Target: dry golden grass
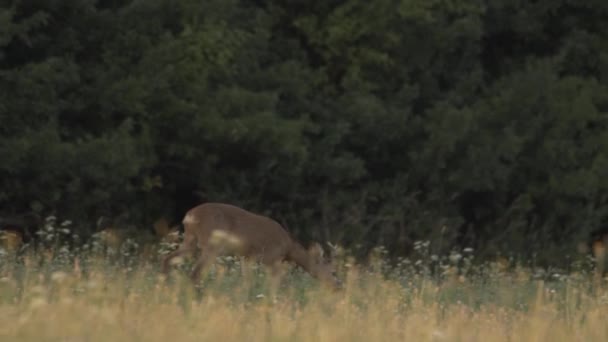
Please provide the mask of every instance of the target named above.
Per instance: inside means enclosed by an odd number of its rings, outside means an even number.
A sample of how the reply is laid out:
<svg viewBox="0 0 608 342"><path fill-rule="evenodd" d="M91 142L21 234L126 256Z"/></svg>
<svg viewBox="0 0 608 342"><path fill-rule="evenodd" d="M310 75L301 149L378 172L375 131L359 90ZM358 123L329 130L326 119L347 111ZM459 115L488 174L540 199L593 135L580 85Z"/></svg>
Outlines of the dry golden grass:
<svg viewBox="0 0 608 342"><path fill-rule="evenodd" d="M434 281L428 276L413 274L388 280L375 272L352 267L342 269L345 280L345 290L336 293L324 290L306 275L296 271L287 274L276 293L269 288L262 272L254 267L216 266L210 276L203 281L202 296L198 300L185 278L177 270L169 281L159 276L153 263L129 267L111 266L104 261L92 259L86 264L78 262L61 267L50 263L41 266L26 258L25 266L3 265L0 281L0 340L7 341L347 341L608 341L608 296L600 285L587 282L586 278L573 276L554 282L534 281L526 270L510 273L502 272L471 280L455 276L440 282Z"/></svg>

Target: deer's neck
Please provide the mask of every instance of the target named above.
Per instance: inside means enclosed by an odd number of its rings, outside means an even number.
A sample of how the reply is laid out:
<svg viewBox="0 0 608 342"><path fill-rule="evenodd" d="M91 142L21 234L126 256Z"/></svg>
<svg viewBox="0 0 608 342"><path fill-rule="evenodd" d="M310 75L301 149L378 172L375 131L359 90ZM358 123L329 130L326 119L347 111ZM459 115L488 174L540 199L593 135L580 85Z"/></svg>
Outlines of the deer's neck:
<svg viewBox="0 0 608 342"><path fill-rule="evenodd" d="M313 263L309 254L307 250L301 245L298 242L292 241L291 247L288 254L288 259L296 264L312 275L316 276Z"/></svg>

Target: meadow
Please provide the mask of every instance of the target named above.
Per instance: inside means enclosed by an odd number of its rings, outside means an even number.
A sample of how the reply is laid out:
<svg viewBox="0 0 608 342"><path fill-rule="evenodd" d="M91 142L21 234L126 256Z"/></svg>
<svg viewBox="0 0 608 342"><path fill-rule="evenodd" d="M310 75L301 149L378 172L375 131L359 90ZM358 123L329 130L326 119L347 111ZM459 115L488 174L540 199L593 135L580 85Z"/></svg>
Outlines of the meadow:
<svg viewBox="0 0 608 342"><path fill-rule="evenodd" d="M522 266L506 259L490 262L475 262L474 251L469 249L444 256L430 255L430 244L421 242L416 245L419 257L394 263L387 262L380 248L364 263L355 263L345 251L337 255L336 264L344 286L341 291L331 291L297 268L286 265L280 279L270 277L262 266L233 258L220 258L204 276L198 289L194 289L186 276L187 260L166 278L158 272L158 257L143 257L135 244L123 244L116 250L92 247L77 250L59 246L42 250L26 250L18 257L5 250L1 258L0 289L0 341L379 341L608 341L608 293L601 278L591 270L582 266L567 272Z"/></svg>

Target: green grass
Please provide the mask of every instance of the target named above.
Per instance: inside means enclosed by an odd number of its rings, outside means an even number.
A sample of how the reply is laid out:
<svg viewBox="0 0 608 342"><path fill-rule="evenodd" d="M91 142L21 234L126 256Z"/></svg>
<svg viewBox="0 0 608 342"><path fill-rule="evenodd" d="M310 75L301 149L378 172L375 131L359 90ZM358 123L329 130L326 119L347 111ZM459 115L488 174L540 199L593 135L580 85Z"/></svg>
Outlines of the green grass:
<svg viewBox="0 0 608 342"><path fill-rule="evenodd" d="M0 340L21 341L337 341L385 341L402 340L427 341L608 341L608 293L600 280L585 272L542 276L521 266L507 270L494 263L478 266L448 258L431 272L431 261L404 262L391 269L380 256L363 267L341 258L338 264L339 273L346 283L342 291L332 292L298 269L289 266L277 286L261 266L229 258L218 260L201 281L199 291L195 291L185 274L187 264L173 271L168 280L158 273L158 261L141 259L127 253L108 258L93 252L56 251L43 253L27 252L19 261L4 255L0 268Z"/></svg>

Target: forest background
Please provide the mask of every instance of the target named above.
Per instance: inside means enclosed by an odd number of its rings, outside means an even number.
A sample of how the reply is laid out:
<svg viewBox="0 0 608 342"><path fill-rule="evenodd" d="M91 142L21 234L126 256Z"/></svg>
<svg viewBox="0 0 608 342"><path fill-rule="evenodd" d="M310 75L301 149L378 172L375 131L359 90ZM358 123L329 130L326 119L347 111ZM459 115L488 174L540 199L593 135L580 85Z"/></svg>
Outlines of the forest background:
<svg viewBox="0 0 608 342"><path fill-rule="evenodd" d="M301 241L333 241L362 254L382 244L391 256L406 256L414 250L414 241L431 241L434 254L458 248L473 248L477 258L491 258L499 254L528 259L540 264L564 264L576 257L578 244L607 229L608 213L608 2L602 0L492 0L289 0L17 0L0 2L0 215L4 218L35 218L38 223L50 214L72 222L72 229L86 237L106 224L148 231L160 217L178 224L186 210L204 201L227 202L274 217Z"/></svg>

